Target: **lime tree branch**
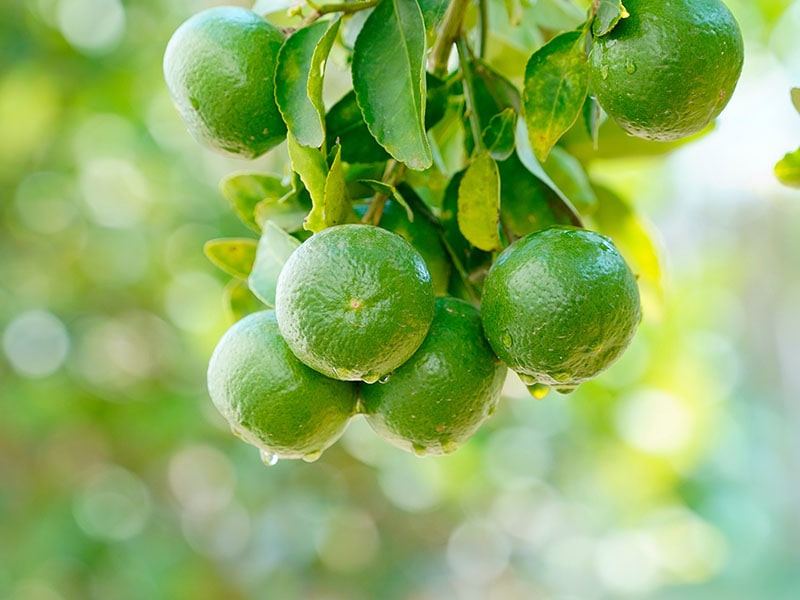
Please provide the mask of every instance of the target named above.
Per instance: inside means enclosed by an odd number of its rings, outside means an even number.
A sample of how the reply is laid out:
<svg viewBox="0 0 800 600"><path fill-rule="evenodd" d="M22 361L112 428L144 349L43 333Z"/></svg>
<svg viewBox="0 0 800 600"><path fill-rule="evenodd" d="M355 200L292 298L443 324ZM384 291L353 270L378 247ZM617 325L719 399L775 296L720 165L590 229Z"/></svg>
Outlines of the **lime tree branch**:
<svg viewBox="0 0 800 600"><path fill-rule="evenodd" d="M388 194L379 191L375 193L371 201L368 209L362 218L362 222L374 225L379 225L384 209L386 202L389 198ZM407 168L406 165L392 158L387 164L382 180L386 184L393 187L404 177Z"/></svg>
<svg viewBox="0 0 800 600"><path fill-rule="evenodd" d="M430 69L433 74L440 77L446 75L448 61L451 51L453 45L460 36L462 27L462 23L470 0L453 0L448 7L439 35L434 45L430 61Z"/></svg>
<svg viewBox="0 0 800 600"><path fill-rule="evenodd" d="M337 13L349 14L375 7L379 2L379 0L365 0L358 2L347 2L319 5L307 0L306 4L313 9L312 13L304 19L300 26L301 28L311 24L326 14Z"/></svg>

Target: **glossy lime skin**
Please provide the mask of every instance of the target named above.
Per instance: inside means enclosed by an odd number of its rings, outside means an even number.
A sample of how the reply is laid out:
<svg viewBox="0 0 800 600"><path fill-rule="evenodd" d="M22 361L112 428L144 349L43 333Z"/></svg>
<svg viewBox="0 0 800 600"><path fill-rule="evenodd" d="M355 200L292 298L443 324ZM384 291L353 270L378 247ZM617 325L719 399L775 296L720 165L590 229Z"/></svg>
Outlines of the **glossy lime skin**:
<svg viewBox="0 0 800 600"><path fill-rule="evenodd" d="M285 139L286 128L274 99L274 76L276 57L284 38L279 29L252 11L237 7L218 7L206 10L191 17L176 30L166 48L163 64L165 79L172 98L191 135L201 143L224 154L250 159L261 155Z"/></svg>
<svg viewBox="0 0 800 600"><path fill-rule="evenodd" d="M245 441L279 458L315 458L339 438L356 409L357 391L355 384L330 379L309 368L296 359L280 335L274 311L269 310L251 314L234 324L219 341L211 357L208 369L208 389L214 405L230 424L233 432Z"/></svg>
<svg viewBox="0 0 800 600"><path fill-rule="evenodd" d="M634 335L641 316L639 294L635 276L610 240L597 233L576 228L558 226L535 232L517 241L501 253L486 277L481 308L481 313L486 336L495 352L510 368L524 376L531 384L535 382L567 390L600 373L622 354Z"/></svg>
<svg viewBox="0 0 800 600"><path fill-rule="evenodd" d="M361 394L367 421L379 435L396 446L419 455L437 455L451 453L468 440L495 410L508 369L495 355L484 336L479 312L473 306L455 298L441 297L436 300L436 314L425 341L413 356L393 373L387 382L361 386Z"/></svg>
<svg viewBox="0 0 800 600"><path fill-rule="evenodd" d="M368 225L347 224L328 228L306 240L289 258L279 276L276 289L276 311L281 332L290 348L302 362L324 374L337 379L373 382L405 363L423 342L434 315L434 288L425 261L415 249L400 236L381 228Z"/></svg>
<svg viewBox="0 0 800 600"><path fill-rule="evenodd" d="M741 73L744 53L741 32L736 21L726 6L718 0L627 0L623 3L631 16L621 20L609 34L595 39L590 53L590 77L591 87L601 106L623 129L636 136L651 140L664 141L675 140L695 133L706 127L727 106Z"/></svg>

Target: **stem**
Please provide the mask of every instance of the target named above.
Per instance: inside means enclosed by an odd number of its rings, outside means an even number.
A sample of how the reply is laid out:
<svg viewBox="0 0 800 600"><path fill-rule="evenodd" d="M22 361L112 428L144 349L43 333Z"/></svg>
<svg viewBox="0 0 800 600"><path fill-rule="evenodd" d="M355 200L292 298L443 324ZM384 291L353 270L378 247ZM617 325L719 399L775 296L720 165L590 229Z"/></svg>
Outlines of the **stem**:
<svg viewBox="0 0 800 600"><path fill-rule="evenodd" d="M459 37L456 42L459 61L459 65L463 78L463 87L467 116L468 116L474 144L473 153L479 153L483 148L482 131L478 113L475 104L475 96L473 76L470 63L468 65L469 50L463 37Z"/></svg>
<svg viewBox="0 0 800 600"><path fill-rule="evenodd" d="M386 202L390 196L383 192L376 192L371 201L368 209L362 218L362 223L366 223L378 226L381 220ZM407 168L406 165L393 159L388 162L382 178L383 182L393 187L400 181L404 175Z"/></svg>
<svg viewBox="0 0 800 600"><path fill-rule="evenodd" d="M300 23L299 28L307 26L313 23L324 15L337 12L348 14L354 13L374 7L378 4L380 0L364 0L360 2L345 2L318 6L307 0L307 3L314 11Z"/></svg>
<svg viewBox="0 0 800 600"><path fill-rule="evenodd" d="M483 59L485 57L486 51L489 28L489 20L487 0L479 0L480 19L479 58Z"/></svg>
<svg viewBox="0 0 800 600"><path fill-rule="evenodd" d="M470 0L452 0L446 12L441 30L433 49L430 60L430 69L433 74L440 78L446 75L448 62L452 46L460 36L462 24Z"/></svg>

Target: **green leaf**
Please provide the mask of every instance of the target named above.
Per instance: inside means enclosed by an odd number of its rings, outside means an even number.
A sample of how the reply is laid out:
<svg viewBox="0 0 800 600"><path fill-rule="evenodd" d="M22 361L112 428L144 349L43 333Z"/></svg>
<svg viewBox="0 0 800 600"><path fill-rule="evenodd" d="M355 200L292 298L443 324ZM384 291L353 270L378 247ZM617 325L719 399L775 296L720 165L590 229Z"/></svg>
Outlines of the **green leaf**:
<svg viewBox="0 0 800 600"><path fill-rule="evenodd" d="M660 257L658 247L654 241L648 224L631 208L630 204L608 189L597 185L595 191L599 201L597 210L591 218L597 230L613 239L620 252L629 264L636 275L652 289L659 301L663 300L663 281Z"/></svg>
<svg viewBox="0 0 800 600"><path fill-rule="evenodd" d="M275 294L278 277L283 266L295 249L300 246L300 242L271 221L267 221L264 225L263 231L256 250L255 261L248 280L250 289L256 297L269 307L273 307L275 303Z"/></svg>
<svg viewBox="0 0 800 600"><path fill-rule="evenodd" d="M228 200L234 211L243 223L255 231L260 231L260 227L255 219L254 212L257 205L264 200L268 199L276 201L284 196L289 190L279 178L266 174L243 172L232 174L222 179L220 186L220 190L223 196Z"/></svg>
<svg viewBox="0 0 800 600"><path fill-rule="evenodd" d="M538 160L543 161L557 141L577 120L587 94L589 68L581 32L573 31L559 35L535 52L531 57L526 67L523 97L524 112L531 146Z"/></svg>
<svg viewBox="0 0 800 600"><path fill-rule="evenodd" d="M352 221L353 217L352 206L348 194L341 158L341 147L337 144L333 150L334 157L325 181L324 200L321 213L316 205L308 217L305 227L315 233L322 229ZM310 226L312 215L317 210L314 221L319 221L315 226L322 225L319 229Z"/></svg>
<svg viewBox="0 0 800 600"><path fill-rule="evenodd" d="M396 187L377 180L365 180L358 180L377 192L382 193L389 197L393 198L399 205L403 207L410 222L414 222L414 214L411 208L402 195L397 189Z"/></svg>
<svg viewBox="0 0 800 600"><path fill-rule="evenodd" d="M457 216L459 228L466 239L477 248L487 251L500 250L502 246L498 230L500 210L500 181L497 165L492 157L487 153L482 153L476 157L465 172L458 189L458 209Z"/></svg>
<svg viewBox="0 0 800 600"><path fill-rule="evenodd" d="M597 198L586 173L580 162L561 147L555 146L542 166L551 179L583 215L591 213L597 207Z"/></svg>
<svg viewBox="0 0 800 600"><path fill-rule="evenodd" d="M800 113L800 88L794 87L796 88L792 88L790 93L791 95L792 102L794 106L798 113Z"/></svg>
<svg viewBox="0 0 800 600"><path fill-rule="evenodd" d="M787 153L775 166L775 173L780 182L788 186L793 187L800 188L800 147L793 152Z"/></svg>
<svg viewBox="0 0 800 600"><path fill-rule="evenodd" d="M429 34L433 34L443 20L450 0L417 0L421 10L426 29Z"/></svg>
<svg viewBox="0 0 800 600"><path fill-rule="evenodd" d="M369 130L378 142L396 159L417 170L424 170L432 165L432 156L425 129L425 105L426 89L425 66L425 26L418 3L405 0L382 0L367 19L355 42L352 67L353 83L357 101Z"/></svg>
<svg viewBox="0 0 800 600"><path fill-rule="evenodd" d="M298 174L310 196L314 207L322 207L324 203L325 189L328 172L326 160L322 151L316 148L311 148L299 145L290 131L287 136L287 146L293 170Z"/></svg>
<svg viewBox="0 0 800 600"><path fill-rule="evenodd" d="M497 160L505 160L513 153L515 142L515 134L517 115L516 111L512 108L507 108L501 112L495 115L491 118L487 127L483 130L482 135L484 146L493 158Z"/></svg>
<svg viewBox="0 0 800 600"><path fill-rule="evenodd" d="M339 29L340 20L330 21L319 21L297 31L285 40L278 53L275 75L275 99L285 122L299 144L303 146L319 147L323 144L325 135L324 126L324 108L322 96L323 77L327 58Z"/></svg>
<svg viewBox="0 0 800 600"><path fill-rule="evenodd" d="M583 107L583 113L584 125L595 150L597 149L599 141L599 133L602 122L601 114L601 109L599 104L594 96L588 95Z"/></svg>
<svg viewBox="0 0 800 600"><path fill-rule="evenodd" d="M572 224L576 226L582 226L580 217L578 212L564 192L553 181L545 171L541 164L535 156L531 147L524 120L520 119L517 123L516 142L516 152L518 157L525 168L551 189L559 198L564 207L572 216Z"/></svg>
<svg viewBox="0 0 800 600"><path fill-rule="evenodd" d="M247 278L252 268L255 259L257 242L248 238L223 238L207 241L204 246L204 253L213 264L232 276L243 279Z"/></svg>
<svg viewBox="0 0 800 600"><path fill-rule="evenodd" d="M329 139L336 141L342 146L342 160L349 163L364 163L383 162L389 159L389 155L370 133L356 101L355 92L350 91L330 108L326 116L326 126Z"/></svg>
<svg viewBox="0 0 800 600"><path fill-rule="evenodd" d="M239 279L232 279L226 286L223 292L223 298L230 321L236 322L250 314L267 308L250 290L246 281Z"/></svg>
<svg viewBox="0 0 800 600"><path fill-rule="evenodd" d="M501 217L505 226L516 239L553 225L575 225L573 214L552 189L525 168L515 153L506 160L497 163L501 182Z"/></svg>
<svg viewBox="0 0 800 600"><path fill-rule="evenodd" d="M599 0L599 3L596 14L592 23L592 32L594 36L601 37L611 32L621 19L626 18L630 16L623 4L620 0Z"/></svg>

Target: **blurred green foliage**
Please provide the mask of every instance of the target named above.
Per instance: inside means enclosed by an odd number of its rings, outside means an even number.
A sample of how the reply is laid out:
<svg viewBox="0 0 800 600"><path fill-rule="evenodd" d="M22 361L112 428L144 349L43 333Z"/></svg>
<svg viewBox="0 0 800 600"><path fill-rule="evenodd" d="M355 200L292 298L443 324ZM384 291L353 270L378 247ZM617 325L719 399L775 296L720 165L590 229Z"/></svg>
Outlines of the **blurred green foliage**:
<svg viewBox="0 0 800 600"><path fill-rule="evenodd" d="M254 164L219 158L199 148L185 133L161 83L161 58L166 40L180 22L209 3L196 0L37 0L0 3L0 295L0 597L17 600L162 598L395 599L490 598L794 599L800 586L800 441L800 392L798 204L766 196L713 199L690 209L680 199L680 177L670 178L657 157L593 163L591 175L639 202L663 233L670 266L664 292L645 297L646 318L631 350L611 370L573 395L534 400L511 374L499 411L469 444L451 457L421 460L386 445L359 420L319 462L262 466L256 451L231 436L206 397L204 375L208 355L227 323L221 300L226 278L203 257L203 243L215 237L253 237L238 221L217 189L220 178L244 167L284 175L285 149L278 149ZM781 61L787 44L773 36L798 9L798 2L730 2L752 44L770 45ZM537 41L518 28L503 40L490 35L490 47L511 78ZM571 17L542 2L541 16L559 27ZM641 228L648 223L615 223L615 215L597 215L598 225Z"/></svg>

